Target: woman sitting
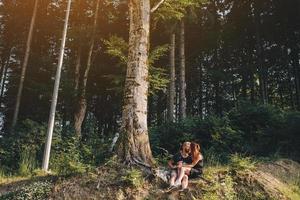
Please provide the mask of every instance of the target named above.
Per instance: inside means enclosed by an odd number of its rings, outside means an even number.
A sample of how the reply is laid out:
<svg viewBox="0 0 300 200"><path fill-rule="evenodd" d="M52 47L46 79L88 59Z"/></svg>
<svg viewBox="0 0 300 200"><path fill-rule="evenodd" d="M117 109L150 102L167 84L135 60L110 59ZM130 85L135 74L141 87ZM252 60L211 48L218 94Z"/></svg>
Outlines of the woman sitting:
<svg viewBox="0 0 300 200"><path fill-rule="evenodd" d="M172 159L168 162L169 167L173 170L171 171L170 184L170 188L168 189L172 189L182 184L182 180L185 173L189 173L190 169L191 168L186 168L182 166L184 165L193 163L192 162L192 158L190 154L191 150L190 145L192 144L189 142L184 142L181 147L180 150L180 152L174 155ZM182 174L183 172L183 176Z"/></svg>
<svg viewBox="0 0 300 200"><path fill-rule="evenodd" d="M203 157L200 151L200 145L196 143L192 142L190 145L190 152L188 157L191 159L187 162L177 165L177 177L175 182L174 185L172 185L174 177L174 174L171 175L171 178L170 183L171 187L176 187L180 185L182 186L182 190L185 190L188 186L188 180L190 175L190 178L195 178L199 177L202 173L203 163Z"/></svg>

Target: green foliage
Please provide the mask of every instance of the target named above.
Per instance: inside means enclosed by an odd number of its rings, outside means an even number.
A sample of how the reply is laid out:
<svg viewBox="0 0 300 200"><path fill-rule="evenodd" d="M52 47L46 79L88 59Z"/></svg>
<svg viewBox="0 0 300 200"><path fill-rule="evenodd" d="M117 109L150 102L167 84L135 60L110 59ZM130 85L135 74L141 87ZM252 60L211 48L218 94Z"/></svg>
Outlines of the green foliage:
<svg viewBox="0 0 300 200"><path fill-rule="evenodd" d="M66 175L80 173L86 172L88 168L88 166L82 163L80 157L80 150L78 141L76 137L70 137L63 140L62 140L54 147L52 148L53 154L50 159L50 169L62 175Z"/></svg>
<svg viewBox="0 0 300 200"><path fill-rule="evenodd" d="M104 44L106 47L106 53L111 56L119 60L122 65L123 63L123 65L127 63L128 45L128 43L122 38L115 35L111 36L110 36L108 40L104 40Z"/></svg>
<svg viewBox="0 0 300 200"><path fill-rule="evenodd" d="M189 118L178 123L168 123L150 128L150 138L153 145L153 150L156 155L162 153L157 147L166 149L173 154L178 151L180 143L184 141L195 141L200 143L204 155L208 162L217 164L226 161L228 154L240 153L248 155L252 154L260 156L274 155L274 153L296 157L299 155L299 133L300 113L296 112L284 112L276 108L269 105L241 105L222 117L214 116L209 116L203 119L199 118Z"/></svg>
<svg viewBox="0 0 300 200"><path fill-rule="evenodd" d="M0 200L36 200L47 199L47 198L51 191L52 185L53 184L49 181L39 181L29 184L25 185L15 191L9 193L4 195L0 196Z"/></svg>
<svg viewBox="0 0 300 200"><path fill-rule="evenodd" d="M233 178L229 175L228 174L225 178L223 183L222 184L224 192L224 195L227 200L233 200L237 199L237 194L234 188L236 183L234 182Z"/></svg>
<svg viewBox="0 0 300 200"><path fill-rule="evenodd" d="M46 136L46 125L27 119L20 123L16 130L15 135L6 138L2 142L1 148L5 149L2 154L1 161L1 165L5 174L10 173L16 173L19 175L24 176L35 175L38 168L42 165L42 161ZM72 134L67 131L66 130L62 136L62 129L56 128L53 136L50 160L50 169L56 173L64 175L76 173L82 173L90 168L90 164L94 164L96 160L92 156L91 146L83 143L79 142L77 138L69 136Z"/></svg>
<svg viewBox="0 0 300 200"><path fill-rule="evenodd" d="M255 165L256 163L251 157L247 157L240 155L236 153L237 154L230 155L230 163L231 169L236 170L251 170L255 169Z"/></svg>
<svg viewBox="0 0 300 200"><path fill-rule="evenodd" d="M25 149L22 153L21 151L21 155L20 159L19 164L18 174L22 176L27 176L31 174L32 172L36 167L36 156L33 154L27 149Z"/></svg>
<svg viewBox="0 0 300 200"><path fill-rule="evenodd" d="M127 170L123 176L122 175L121 180L128 184L132 186L137 187L141 186L144 182L143 173L139 169L133 168L128 170Z"/></svg>
<svg viewBox="0 0 300 200"><path fill-rule="evenodd" d="M209 200L222 199L220 198L225 199L232 200L237 199L237 193L235 189L236 183L231 173L228 172L228 168L223 166L219 166L215 167L208 167L206 170L204 175L206 179L210 181L211 183L210 185L204 184L200 184L199 187L204 191L203 195L203 199Z"/></svg>
<svg viewBox="0 0 300 200"><path fill-rule="evenodd" d="M46 125L38 123L31 120L27 119L22 121L16 129L15 134L4 138L1 142L0 148L3 148L1 159L1 165L6 166L12 171L16 170L20 173L25 175L34 169L36 165L38 165L41 161L41 157L43 150L43 145L45 141L46 131Z"/></svg>
<svg viewBox="0 0 300 200"><path fill-rule="evenodd" d="M150 88L149 90L152 95L157 92L166 89L168 82L168 76L164 68L155 66L156 62L160 60L162 56L166 54L168 50L168 45L162 45L154 48L150 53L148 61L149 65L149 80ZM125 66L120 70L125 71L127 63L128 47L128 43L122 38L115 35L110 36L108 40L103 40L106 47L106 53L117 60L121 66ZM117 86L118 89L124 81L124 76L114 75L116 76L105 76L111 79Z"/></svg>
<svg viewBox="0 0 300 200"><path fill-rule="evenodd" d="M162 5L154 14L154 20L157 21L163 20L164 21L175 20L179 20L185 16L188 7L198 7L201 2L200 0L166 0Z"/></svg>

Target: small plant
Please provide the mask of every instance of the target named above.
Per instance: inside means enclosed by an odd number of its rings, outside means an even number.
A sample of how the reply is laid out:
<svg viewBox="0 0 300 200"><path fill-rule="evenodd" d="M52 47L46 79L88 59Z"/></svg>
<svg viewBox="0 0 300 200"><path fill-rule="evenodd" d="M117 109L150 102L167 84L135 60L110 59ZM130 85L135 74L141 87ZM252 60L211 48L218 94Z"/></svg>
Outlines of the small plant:
<svg viewBox="0 0 300 200"><path fill-rule="evenodd" d="M121 178L121 180L135 187L137 187L143 184L144 182L143 175L141 171L137 169L133 168L134 169L127 170L125 174Z"/></svg>
<svg viewBox="0 0 300 200"><path fill-rule="evenodd" d="M9 193L2 196L0 196L0 200L36 200L47 199L51 191L52 183L49 181L38 181L22 187L19 189L15 191Z"/></svg>
<svg viewBox="0 0 300 200"><path fill-rule="evenodd" d="M48 174L48 173L41 169L35 169L34 171L33 169L32 175L35 176L47 176Z"/></svg>
<svg viewBox="0 0 300 200"><path fill-rule="evenodd" d="M237 199L237 195L235 190L234 187L236 183L234 182L233 178L229 175L227 175L224 180L223 187L225 199L230 200L232 200Z"/></svg>
<svg viewBox="0 0 300 200"><path fill-rule="evenodd" d="M255 169L255 166L256 162L250 157L244 157L239 154L234 154L230 156L230 165L233 170L251 170Z"/></svg>
<svg viewBox="0 0 300 200"><path fill-rule="evenodd" d="M35 169L36 165L36 158L34 154L32 153L27 149L25 149L21 154L21 156L19 164L18 174L22 176L26 176L30 175L33 170Z"/></svg>
<svg viewBox="0 0 300 200"><path fill-rule="evenodd" d="M88 165L86 165L81 162L79 148L78 144L78 140L74 137L69 137L71 138L67 138L63 141L61 140L58 144L54 150L53 156L51 157L50 166L51 169L61 175L68 175L72 174L83 173L87 171Z"/></svg>

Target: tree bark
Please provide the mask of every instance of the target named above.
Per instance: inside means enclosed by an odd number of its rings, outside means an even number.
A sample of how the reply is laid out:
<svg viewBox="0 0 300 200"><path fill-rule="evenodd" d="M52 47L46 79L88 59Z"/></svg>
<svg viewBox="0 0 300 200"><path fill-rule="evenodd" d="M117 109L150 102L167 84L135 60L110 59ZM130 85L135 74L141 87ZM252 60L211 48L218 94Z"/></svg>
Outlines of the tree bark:
<svg viewBox="0 0 300 200"><path fill-rule="evenodd" d="M256 3L254 3L254 14L255 32L256 43L257 49L258 63L259 79L259 83L261 100L263 104L267 104L268 102L267 83L267 70L265 66L264 67L263 49L261 41L260 28L260 18L258 9L256 5Z"/></svg>
<svg viewBox="0 0 300 200"><path fill-rule="evenodd" d="M2 81L3 83L3 78L5 70L7 67L7 65L9 65L10 58L11 56L12 48L9 48L9 52L8 50L7 53L2 53L4 54L2 59L1 57L1 65L0 76L1 90L3 86Z"/></svg>
<svg viewBox="0 0 300 200"><path fill-rule="evenodd" d="M291 55L292 59L294 75L295 79L294 78L295 83L296 93L296 100L297 110L300 110L300 70L299 59L299 55L298 51L297 46L294 46L292 49Z"/></svg>
<svg viewBox="0 0 300 200"><path fill-rule="evenodd" d="M79 137L81 137L82 124L84 120L86 113L87 104L86 97L86 91L88 78L92 62L92 56L94 48L95 42L96 32L98 20L98 14L99 10L100 0L97 0L94 17L92 35L91 39L88 53L86 69L85 69L81 87L80 90L81 90L78 94L78 99L76 108L74 116L74 122L75 134Z"/></svg>
<svg viewBox="0 0 300 200"><path fill-rule="evenodd" d="M33 36L33 32L35 24L37 11L38 7L39 0L35 0L34 9L33 8L33 13L30 25L29 32L26 45L26 49L23 63L21 73L16 100L15 106L12 123L11 129L11 133L12 133L16 125L18 119L19 111L21 100L24 82L27 69L28 62L30 54L32 41Z"/></svg>
<svg viewBox="0 0 300 200"><path fill-rule="evenodd" d="M47 138L45 146L43 160L42 167L44 171L48 171L49 164L50 154L52 139L53 132L55 119L55 114L58 96L59 87L60 83L61 73L63 62L65 47L66 40L67 36L68 25L71 7L72 0L68 0L67 8L66 13L64 26L61 43L59 58L56 74L55 79L54 89L53 92L51 105L48 124L47 134Z"/></svg>
<svg viewBox="0 0 300 200"><path fill-rule="evenodd" d="M0 105L1 105L3 97L4 97L5 85L6 80L7 78L7 74L10 63L10 58L7 62L6 66L5 66L2 79L1 88L0 96L1 100L0 101Z"/></svg>
<svg viewBox="0 0 300 200"><path fill-rule="evenodd" d="M153 159L148 136L147 115L148 91L149 84L148 79L148 69L149 43L150 21L150 0L130 0L129 3L130 28L129 35L129 49L127 69L124 92L121 132L121 136L118 151L119 158L128 164L140 164L150 166L153 164Z"/></svg>
<svg viewBox="0 0 300 200"><path fill-rule="evenodd" d="M198 99L198 113L201 118L203 118L203 66L201 62L200 61L198 70L199 76L199 84Z"/></svg>
<svg viewBox="0 0 300 200"><path fill-rule="evenodd" d="M185 118L186 118L186 90L185 69L185 28L184 19L182 19L180 25L180 41L179 45L180 57L180 67L179 86L179 100L180 98L179 105L179 119L182 120Z"/></svg>
<svg viewBox="0 0 300 200"><path fill-rule="evenodd" d="M0 109L1 107L1 106L4 94L5 86L6 79L7 75L8 67L9 69L11 55L12 51L12 48L10 48L9 55L8 53L7 57L2 65L1 72L1 79L0 83L1 81L0 98Z"/></svg>
<svg viewBox="0 0 300 200"><path fill-rule="evenodd" d="M254 73L252 68L251 66L251 71L249 76L251 77L249 77L250 81L250 88L251 92L250 96L251 94L250 99L252 104L256 103L255 102L255 86Z"/></svg>
<svg viewBox="0 0 300 200"><path fill-rule="evenodd" d="M167 114L169 123L170 122L174 122L175 120L174 112L175 110L175 98L176 94L175 87L175 39L175 33L172 33L170 37L170 50L169 59L170 64L169 69L170 76L169 80L168 97L168 114Z"/></svg>
<svg viewBox="0 0 300 200"><path fill-rule="evenodd" d="M74 89L77 96L78 93L79 86L80 80L80 76L81 60L81 45L79 48L78 46L77 55L75 66L74 79Z"/></svg>

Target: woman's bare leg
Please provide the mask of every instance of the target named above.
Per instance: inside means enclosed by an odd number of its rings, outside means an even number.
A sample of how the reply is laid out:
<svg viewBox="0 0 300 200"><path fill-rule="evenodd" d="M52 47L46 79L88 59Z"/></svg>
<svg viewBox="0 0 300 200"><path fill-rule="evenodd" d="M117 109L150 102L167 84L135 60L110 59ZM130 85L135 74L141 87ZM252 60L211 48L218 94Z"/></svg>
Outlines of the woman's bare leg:
<svg viewBox="0 0 300 200"><path fill-rule="evenodd" d="M174 170L172 170L170 179L169 183L170 181L170 186L174 186L177 175L176 171Z"/></svg>
<svg viewBox="0 0 300 200"><path fill-rule="evenodd" d="M188 168L183 167L181 168L180 169L180 170L178 174L177 178L175 182L175 185L181 185L182 180L185 175L185 173L187 170L191 170Z"/></svg>
<svg viewBox="0 0 300 200"><path fill-rule="evenodd" d="M186 175L185 174L182 180L182 188L183 190L187 188L188 186L188 176Z"/></svg>

